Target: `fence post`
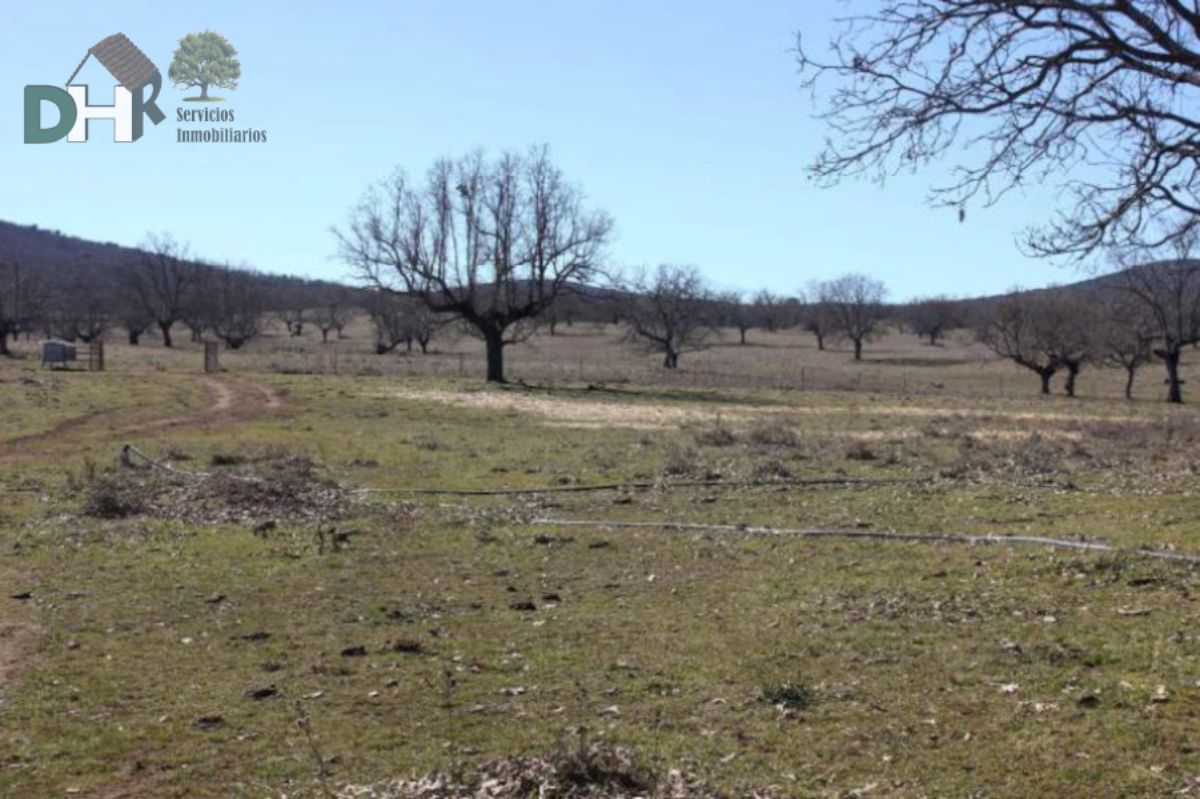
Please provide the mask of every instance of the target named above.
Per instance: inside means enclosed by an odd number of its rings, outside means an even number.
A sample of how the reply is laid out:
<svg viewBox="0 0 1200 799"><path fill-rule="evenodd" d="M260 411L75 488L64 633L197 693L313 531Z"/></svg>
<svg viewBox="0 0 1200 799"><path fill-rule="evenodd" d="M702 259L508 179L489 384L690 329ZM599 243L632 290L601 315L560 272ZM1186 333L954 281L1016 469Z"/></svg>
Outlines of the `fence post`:
<svg viewBox="0 0 1200 799"><path fill-rule="evenodd" d="M220 371L219 360L219 347L218 342L204 341L204 371L209 374L218 372Z"/></svg>
<svg viewBox="0 0 1200 799"><path fill-rule="evenodd" d="M97 371L101 372L105 371L104 350L104 343L102 339L93 340L89 345L89 371Z"/></svg>

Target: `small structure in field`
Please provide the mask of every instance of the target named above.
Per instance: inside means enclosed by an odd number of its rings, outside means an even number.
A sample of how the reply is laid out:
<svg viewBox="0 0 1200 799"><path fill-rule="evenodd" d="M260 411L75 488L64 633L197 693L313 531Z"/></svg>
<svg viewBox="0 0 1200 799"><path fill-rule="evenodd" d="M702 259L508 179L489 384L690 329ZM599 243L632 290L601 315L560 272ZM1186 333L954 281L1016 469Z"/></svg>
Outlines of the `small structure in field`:
<svg viewBox="0 0 1200 799"><path fill-rule="evenodd" d="M69 369L71 364L79 360L78 349L75 344L60 340L51 339L40 342L42 367ZM102 340L97 340L89 343L84 353L87 371L105 371L105 365L104 344Z"/></svg>
<svg viewBox="0 0 1200 799"><path fill-rule="evenodd" d="M47 340L41 342L42 367L56 367L67 368L69 364L77 361L77 351L75 346L67 342L59 340Z"/></svg>

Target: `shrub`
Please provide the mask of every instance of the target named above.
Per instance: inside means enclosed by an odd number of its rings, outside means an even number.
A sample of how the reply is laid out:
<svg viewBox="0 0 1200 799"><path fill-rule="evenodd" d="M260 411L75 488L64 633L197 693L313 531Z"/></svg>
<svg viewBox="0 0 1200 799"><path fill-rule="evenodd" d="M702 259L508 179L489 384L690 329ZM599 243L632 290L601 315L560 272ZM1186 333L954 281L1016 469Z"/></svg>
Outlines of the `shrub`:
<svg viewBox="0 0 1200 799"><path fill-rule="evenodd" d="M814 692L807 686L799 682L786 682L764 686L762 693L762 701L775 706L793 710L803 710L812 706L816 700Z"/></svg>

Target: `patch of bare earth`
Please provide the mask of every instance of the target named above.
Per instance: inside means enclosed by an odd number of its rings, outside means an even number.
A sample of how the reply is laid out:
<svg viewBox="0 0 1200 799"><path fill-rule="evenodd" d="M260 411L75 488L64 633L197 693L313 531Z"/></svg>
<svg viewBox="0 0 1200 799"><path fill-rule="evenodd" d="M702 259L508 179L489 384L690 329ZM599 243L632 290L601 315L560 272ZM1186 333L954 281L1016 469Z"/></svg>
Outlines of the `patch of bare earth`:
<svg viewBox="0 0 1200 799"><path fill-rule="evenodd" d="M13 607L24 602L24 600L6 597L2 600L7 606L0 606L0 708L3 707L7 690L29 663L38 633L38 627L29 620L29 614L22 608ZM0 581L6 585L14 585L14 580Z"/></svg>
<svg viewBox="0 0 1200 799"><path fill-rule="evenodd" d="M681 426L687 423L712 421L716 416L733 423L794 415L811 416L857 415L867 417L990 419L1012 422L1074 423L1093 422L1153 423L1153 420L1136 417L936 407L877 405L844 407L803 405L762 406L743 404L723 404L716 408L702 405L633 403L609 402L509 392L458 392L445 390L404 388L390 391L381 396L406 400L439 403L474 409L520 412L540 417L547 425L581 428L604 428L661 429ZM978 431L976 435L983 438L1014 439L1029 435L1028 431L999 428Z"/></svg>

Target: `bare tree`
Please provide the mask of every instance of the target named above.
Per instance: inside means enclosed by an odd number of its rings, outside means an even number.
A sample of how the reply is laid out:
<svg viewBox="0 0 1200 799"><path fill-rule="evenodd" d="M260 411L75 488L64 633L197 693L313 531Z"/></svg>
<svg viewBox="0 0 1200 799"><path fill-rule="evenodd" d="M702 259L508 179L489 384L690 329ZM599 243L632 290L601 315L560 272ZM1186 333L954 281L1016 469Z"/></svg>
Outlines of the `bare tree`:
<svg viewBox="0 0 1200 799"><path fill-rule="evenodd" d="M1055 374L1065 369L1069 375L1065 389L1068 396L1074 396L1077 375L1090 356L1089 341L1094 329L1089 326L1084 311L1086 306L1068 292L1055 289L1028 293L1015 288L1009 295L994 301L980 312L976 334L979 340L999 355L1039 375L1042 394L1051 394L1051 381Z"/></svg>
<svg viewBox="0 0 1200 799"><path fill-rule="evenodd" d="M342 256L372 285L384 290L404 292L424 302L433 312L461 319L486 345L488 381L504 382L504 348L531 335L539 316L548 310L570 282L586 282L596 273L613 225L606 214L585 209L581 191L567 183L561 172L551 164L546 148L534 148L526 154L506 153L489 163L481 153L435 163L423 184L413 182L400 171L371 192L355 211L346 231L337 231Z"/></svg>
<svg viewBox="0 0 1200 799"><path fill-rule="evenodd" d="M303 337L305 323L311 321L311 306L313 298L308 286L298 280L288 279L272 292L272 301L276 308L275 316L284 326L290 337Z"/></svg>
<svg viewBox="0 0 1200 799"><path fill-rule="evenodd" d="M408 338L405 320L406 312L405 306L406 298L393 293L375 290L370 294L365 304L375 332L375 353L381 355L390 352L407 340L412 341Z"/></svg>
<svg viewBox="0 0 1200 799"><path fill-rule="evenodd" d="M58 264L53 271L52 280L47 283L43 320L47 336L88 343L101 339L114 323L117 313L116 286L111 282L96 283L94 269L87 262L76 264Z"/></svg>
<svg viewBox="0 0 1200 799"><path fill-rule="evenodd" d="M187 303L198 278L198 266L187 260L186 247L178 243L168 234L150 234L143 246L143 259L126 273L126 287L159 327L165 347L172 347L171 327L185 315Z"/></svg>
<svg viewBox="0 0 1200 799"><path fill-rule="evenodd" d="M927 340L930 346L937 346L949 331L961 325L962 319L959 303L945 296L939 296L914 301L902 310L902 317L906 326L914 335Z"/></svg>
<svg viewBox="0 0 1200 799"><path fill-rule="evenodd" d="M376 291L367 302L367 309L376 333L376 353L381 355L392 351L404 343L408 352L412 352L414 342L418 344L423 354L428 352L428 347L439 325L439 320L426 304L418 299L388 292Z"/></svg>
<svg viewBox="0 0 1200 799"><path fill-rule="evenodd" d="M339 339L353 317L354 308L346 290L336 289L328 292L323 303L313 312L312 321L322 333L322 342L327 344L329 333L336 331Z"/></svg>
<svg viewBox="0 0 1200 799"><path fill-rule="evenodd" d="M1028 237L1034 252L1084 255L1109 244L1158 244L1195 230L1200 219L1200 162L1195 158L1200 125L1194 110L1200 107L1200 6L1181 0L877 0L870 11L848 18L824 57L815 57L799 42L799 63L804 84L818 92L832 79L822 114L834 135L810 170L825 183L864 173L882 179L896 171L920 168L954 150L977 154L977 159L959 165L951 181L933 190L934 203L957 208L961 216L972 199L989 204L1017 186L1057 181L1071 199L1056 223Z"/></svg>
<svg viewBox="0 0 1200 799"><path fill-rule="evenodd" d="M760 322L760 318L753 307L744 302L742 296L736 292L727 292L716 298L720 308L722 320L722 324L735 328L739 333L739 343L743 346L747 344L747 333Z"/></svg>
<svg viewBox="0 0 1200 799"><path fill-rule="evenodd" d="M213 271L212 330L225 344L228 349L237 350L261 334L266 306L262 277L248 271L229 267L211 267Z"/></svg>
<svg viewBox="0 0 1200 799"><path fill-rule="evenodd" d="M801 324L805 331L813 334L817 341L819 351L824 351L826 338L836 330L836 320L830 294L831 285L830 281L812 281L806 289L800 292L801 312Z"/></svg>
<svg viewBox="0 0 1200 799"><path fill-rule="evenodd" d="M1094 331L1093 345L1100 363L1106 365L1123 369L1126 375L1124 394L1127 399L1133 400L1133 388L1137 372L1145 365L1151 362L1154 356L1155 324L1153 318L1144 305L1129 293L1115 288L1097 293L1096 301L1101 309L1102 316Z"/></svg>
<svg viewBox="0 0 1200 799"><path fill-rule="evenodd" d="M785 298L774 294L768 290L764 289L755 294L752 301L754 311L759 324L768 332L774 332L790 326L789 308Z"/></svg>
<svg viewBox="0 0 1200 799"><path fill-rule="evenodd" d="M1095 358L1094 336L1099 321L1093 297L1084 292L1053 288L1034 295L1038 317L1036 327L1046 353L1065 370L1064 392L1068 397L1075 398L1077 379L1083 367Z"/></svg>
<svg viewBox="0 0 1200 799"><path fill-rule="evenodd" d="M886 287L882 282L861 274L851 273L831 281L825 286L826 300L833 316L835 332L854 343L854 360L861 361L864 343L871 340L879 334L884 320L884 302L888 293Z"/></svg>
<svg viewBox="0 0 1200 799"><path fill-rule="evenodd" d="M1168 403L1182 403L1182 381L1179 370L1184 347L1200 343L1200 262L1186 257L1191 248L1190 236L1176 239L1178 257L1173 260L1136 263L1136 259L1145 255L1145 250L1136 250L1116 256L1126 267L1113 278L1115 287L1133 297L1147 315L1155 338L1154 354L1163 360L1167 371Z"/></svg>
<svg viewBox="0 0 1200 799"><path fill-rule="evenodd" d="M0 258L0 356L10 357L9 338L15 339L19 333L31 329L33 321L45 311L45 285L38 276L26 273L21 255L15 252L10 252Z"/></svg>
<svg viewBox="0 0 1200 799"><path fill-rule="evenodd" d="M677 369L681 354L705 349L715 328L716 319L714 298L697 269L689 266L661 265L653 274L641 272L629 282L622 314L627 327L627 337L640 343L652 351L662 353L664 369Z"/></svg>

